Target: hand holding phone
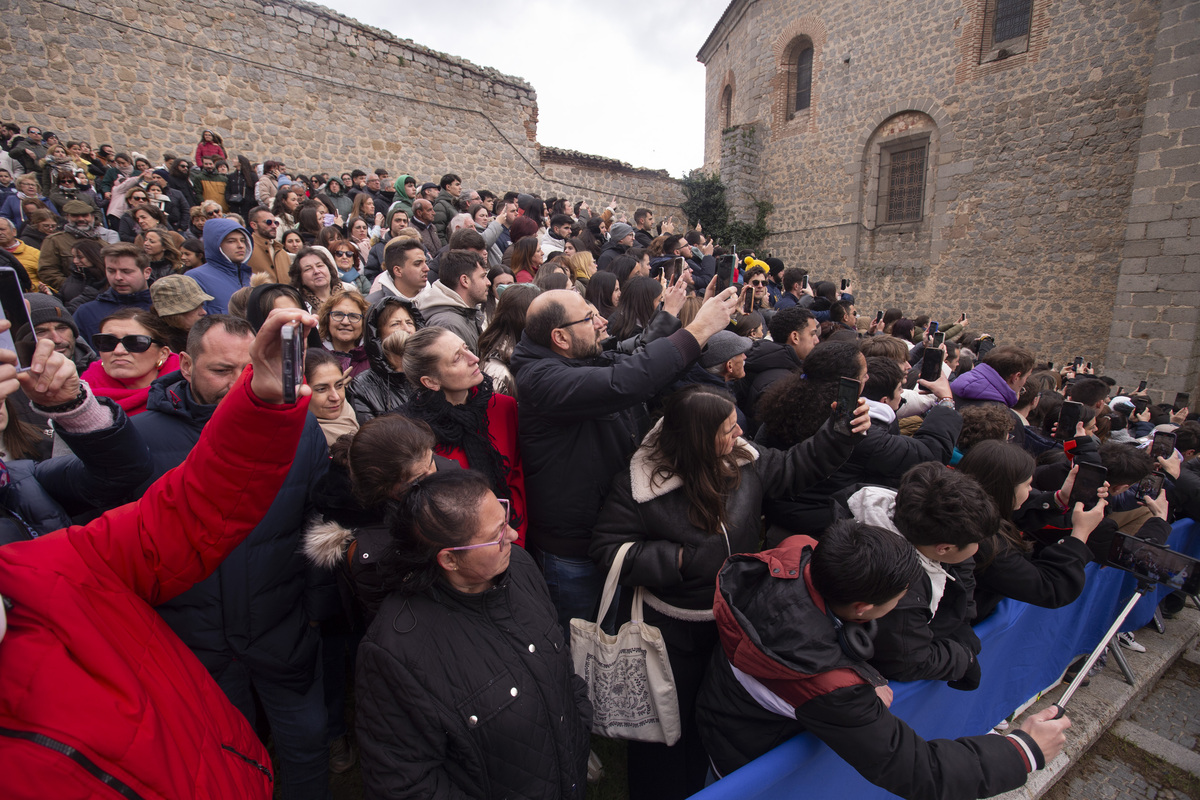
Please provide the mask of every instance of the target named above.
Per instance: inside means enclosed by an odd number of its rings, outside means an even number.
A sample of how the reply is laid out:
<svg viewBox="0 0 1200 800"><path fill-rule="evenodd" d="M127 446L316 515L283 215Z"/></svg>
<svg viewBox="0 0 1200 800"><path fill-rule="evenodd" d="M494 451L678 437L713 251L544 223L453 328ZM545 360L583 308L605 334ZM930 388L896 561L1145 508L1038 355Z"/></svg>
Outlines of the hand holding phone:
<svg viewBox="0 0 1200 800"><path fill-rule="evenodd" d="M294 403L298 400L304 376L304 332L299 320L284 323L280 329L281 371L284 403Z"/></svg>
<svg viewBox="0 0 1200 800"><path fill-rule="evenodd" d="M1055 439L1060 442L1065 442L1073 439L1076 433L1076 426L1081 422L1082 414L1082 404L1072 401L1063 401L1055 434Z"/></svg>
<svg viewBox="0 0 1200 800"><path fill-rule="evenodd" d="M1174 412L1179 412L1189 407L1190 399L1190 394L1185 392L1178 392L1173 402L1172 407Z"/></svg>
<svg viewBox="0 0 1200 800"><path fill-rule="evenodd" d="M836 399L836 406L833 411L833 427L836 432L846 435L852 435L853 418L861 390L861 385L857 379L842 377L839 381L839 387Z"/></svg>
<svg viewBox="0 0 1200 800"><path fill-rule="evenodd" d="M27 370L32 366L37 341L34 329L17 274L12 267L0 267L0 312L12 325L11 329L0 333L0 349L10 350L16 353L20 373Z"/></svg>
<svg viewBox="0 0 1200 800"><path fill-rule="evenodd" d="M944 344L945 338L945 334L943 331L934 332L932 339L932 346L935 348L941 348Z"/></svg>
<svg viewBox="0 0 1200 800"><path fill-rule="evenodd" d="M1151 457L1156 459L1160 457L1166 459L1171 458L1175 451L1177 438L1176 434L1163 431L1156 431L1153 436L1153 442L1150 453Z"/></svg>
<svg viewBox="0 0 1200 800"><path fill-rule="evenodd" d="M942 367L944 359L944 351L935 347L927 347L924 351L922 358L922 364L919 378L932 383L942 377Z"/></svg>
<svg viewBox="0 0 1200 800"><path fill-rule="evenodd" d="M1094 507L1100 499L1099 492L1106 482L1107 474L1107 469L1100 465L1089 463L1079 463L1069 501L1069 507L1074 508L1076 503L1082 504L1085 511Z"/></svg>

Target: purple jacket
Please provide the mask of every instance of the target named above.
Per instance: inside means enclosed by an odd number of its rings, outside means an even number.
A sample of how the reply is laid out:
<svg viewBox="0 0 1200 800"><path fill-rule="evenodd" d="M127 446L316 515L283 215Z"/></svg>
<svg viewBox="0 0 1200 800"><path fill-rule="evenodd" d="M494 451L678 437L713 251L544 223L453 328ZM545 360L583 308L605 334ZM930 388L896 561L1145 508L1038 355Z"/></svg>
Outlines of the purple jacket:
<svg viewBox="0 0 1200 800"><path fill-rule="evenodd" d="M966 403L988 401L1001 403L1010 408L1016 404L1018 396L993 368L985 364L980 364L953 381L951 388L956 402L968 401Z"/></svg>

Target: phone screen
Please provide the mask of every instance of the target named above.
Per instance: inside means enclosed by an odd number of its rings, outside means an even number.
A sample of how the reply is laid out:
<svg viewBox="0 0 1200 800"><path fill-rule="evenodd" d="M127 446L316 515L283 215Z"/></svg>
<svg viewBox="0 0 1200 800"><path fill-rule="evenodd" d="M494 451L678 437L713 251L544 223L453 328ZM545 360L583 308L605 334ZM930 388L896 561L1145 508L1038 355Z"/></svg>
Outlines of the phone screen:
<svg viewBox="0 0 1200 800"><path fill-rule="evenodd" d="M1072 401L1064 401L1061 408L1055 438L1061 442L1071 441L1075 436L1077 424L1081 421L1082 407L1080 403Z"/></svg>
<svg viewBox="0 0 1200 800"><path fill-rule="evenodd" d="M299 389L303 382L304 344L303 329L299 322L293 322L285 325L281 328L282 379L285 403L294 403L298 400Z"/></svg>
<svg viewBox="0 0 1200 800"><path fill-rule="evenodd" d="M1153 498L1157 498L1162 489L1164 484L1165 476L1161 471L1155 471L1141 480L1135 487L1135 494L1140 499L1147 497Z"/></svg>
<svg viewBox="0 0 1200 800"><path fill-rule="evenodd" d="M1176 434L1162 431L1156 431L1153 436L1153 442L1150 453L1152 458L1156 458L1161 457L1165 459L1170 459L1174 452L1176 444Z"/></svg>
<svg viewBox="0 0 1200 800"><path fill-rule="evenodd" d="M932 382L941 377L944 353L940 349L931 347L925 349L922 359L922 363L920 377L923 380Z"/></svg>
<svg viewBox="0 0 1200 800"><path fill-rule="evenodd" d="M840 281L840 287L842 291L846 290L849 285L849 280L844 278Z"/></svg>
<svg viewBox="0 0 1200 800"><path fill-rule="evenodd" d="M809 289L809 278L807 275L803 275L801 281L801 289Z"/></svg>
<svg viewBox="0 0 1200 800"><path fill-rule="evenodd" d="M680 280L684 266L684 257L674 257L673 264L670 280L672 286Z"/></svg>
<svg viewBox="0 0 1200 800"><path fill-rule="evenodd" d="M1194 595L1200 587L1200 562L1186 555L1170 550L1166 546L1122 533L1115 533L1108 555L1108 564L1131 573L1141 580L1150 583L1156 583Z"/></svg>
<svg viewBox="0 0 1200 800"><path fill-rule="evenodd" d="M1073 363L1074 371L1078 372L1083 363L1082 357L1076 357Z"/></svg>
<svg viewBox="0 0 1200 800"><path fill-rule="evenodd" d="M1085 510L1093 507L1098 500L1098 490L1106 481L1107 471L1105 467L1090 463L1080 463L1071 494L1069 505L1072 510L1076 503L1082 503Z"/></svg>
<svg viewBox="0 0 1200 800"><path fill-rule="evenodd" d="M754 293L753 288L747 283L744 288L744 297L742 307L742 312L745 314L749 314L753 311L754 299Z"/></svg>
<svg viewBox="0 0 1200 800"><path fill-rule="evenodd" d="M1173 411L1177 412L1185 408L1189 407L1190 399L1189 393L1179 392L1176 396L1173 405Z"/></svg>
<svg viewBox="0 0 1200 800"><path fill-rule="evenodd" d="M842 377L839 382L839 388L836 401L837 406L834 412L834 422L833 426L836 431L845 435L851 435L851 421L858 403L861 387L857 379Z"/></svg>
<svg viewBox="0 0 1200 800"><path fill-rule="evenodd" d="M1147 386L1147 380L1143 380L1139 382L1137 392L1144 392Z"/></svg>
<svg viewBox="0 0 1200 800"><path fill-rule="evenodd" d="M945 332L939 331L933 334L932 344L935 349L943 345L945 340Z"/></svg>
<svg viewBox="0 0 1200 800"><path fill-rule="evenodd" d="M928 333L931 335L936 334L939 330L939 323L936 321L930 321L928 324Z"/></svg>
<svg viewBox="0 0 1200 800"><path fill-rule="evenodd" d="M965 313L961 313L959 322L960 324L966 321L966 317Z"/></svg>
<svg viewBox="0 0 1200 800"><path fill-rule="evenodd" d="M884 314L885 313L881 310L877 312L875 320L876 323L882 322Z"/></svg>
<svg viewBox="0 0 1200 800"><path fill-rule="evenodd" d="M1135 413L1138 414L1145 412L1148 407L1148 400L1144 397L1131 397L1135 409Z"/></svg>
<svg viewBox="0 0 1200 800"><path fill-rule="evenodd" d="M0 335L0 348L12 350L16 353L20 370L27 370L32 362L33 355L36 348L36 338L26 305L17 274L11 267L0 267L0 308L3 312L3 317L11 322L10 330Z"/></svg>

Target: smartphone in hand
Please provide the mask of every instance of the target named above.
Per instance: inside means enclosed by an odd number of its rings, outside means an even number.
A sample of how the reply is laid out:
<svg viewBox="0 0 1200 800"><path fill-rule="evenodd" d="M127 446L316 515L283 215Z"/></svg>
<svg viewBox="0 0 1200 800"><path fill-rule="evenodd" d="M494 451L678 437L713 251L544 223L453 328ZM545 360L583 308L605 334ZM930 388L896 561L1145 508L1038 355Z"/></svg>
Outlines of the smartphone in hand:
<svg viewBox="0 0 1200 800"><path fill-rule="evenodd" d="M1159 458L1170 459L1173 455L1175 451L1177 438L1176 434L1163 431L1156 431L1153 436L1153 443L1150 450L1150 454L1152 458Z"/></svg>
<svg viewBox="0 0 1200 800"><path fill-rule="evenodd" d="M936 347L930 347L925 349L922 357L922 364L920 374L920 379L931 382L938 380L942 375L942 368L944 357L944 352Z"/></svg>
<svg viewBox="0 0 1200 800"><path fill-rule="evenodd" d="M1098 491L1106 481L1107 469L1100 465L1089 463L1080 463L1071 494L1069 508L1073 509L1076 503L1082 503L1085 510L1091 509L1098 501Z"/></svg>
<svg viewBox="0 0 1200 800"><path fill-rule="evenodd" d="M37 342L32 323L17 274L12 267L0 267L0 308L4 318L10 321L11 328L0 335L0 349L7 349L16 352L19 372L27 371L31 365Z"/></svg>
<svg viewBox="0 0 1200 800"><path fill-rule="evenodd" d="M839 433L846 435L851 435L852 419L856 410L861 389L861 385L857 379L842 377L839 381L839 387L836 399L836 407L833 413L833 429Z"/></svg>
<svg viewBox="0 0 1200 800"><path fill-rule="evenodd" d="M1082 404L1072 401L1064 401L1060 411L1055 438L1058 442L1066 442L1075 438L1076 428L1082 417Z"/></svg>
<svg viewBox="0 0 1200 800"><path fill-rule="evenodd" d="M292 322L284 325L281 329L281 356L284 403L295 403L299 395L299 389L303 382L304 370L304 339L303 326L298 322Z"/></svg>

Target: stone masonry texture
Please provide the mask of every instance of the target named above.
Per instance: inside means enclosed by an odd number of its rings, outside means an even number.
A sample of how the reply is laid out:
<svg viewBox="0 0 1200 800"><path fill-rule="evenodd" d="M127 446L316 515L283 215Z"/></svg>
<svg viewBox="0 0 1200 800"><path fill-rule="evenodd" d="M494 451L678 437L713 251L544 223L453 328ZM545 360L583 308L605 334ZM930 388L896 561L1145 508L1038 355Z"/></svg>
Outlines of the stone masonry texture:
<svg viewBox="0 0 1200 800"><path fill-rule="evenodd" d="M996 0L912 0L904 4L822 0L732 0L697 56L706 66L705 169L726 179L734 212L746 219L758 199L774 204L765 250L828 279L852 278L861 314L892 306L950 321L967 312L974 330L1030 346L1043 362L1083 356L1127 387L1146 377L1157 400L1188 390L1199 398L1200 215L1200 0L1033 0L1028 35L1008 52L992 49L990 16ZM880 207L881 166L893 148L927 144L923 210L919 222L886 223ZM813 48L811 106L788 118L786 69L796 40ZM727 120L720 100L731 95Z"/></svg>
<svg viewBox="0 0 1200 800"><path fill-rule="evenodd" d="M539 192L544 197L569 197L602 209L614 196L631 217L634 208L645 204L663 218L677 211L683 197L678 183L662 171L636 168L616 160L540 146L536 140L538 109L535 89L523 80L434 51L313 4L292 0L228 0L208 4L161 0L113 0L100 4L69 0L0 0L0 117L117 148L141 151L157 162L165 152L192 158L201 129L212 128L222 136L230 155L245 154L254 162L276 157L298 172L387 168L393 177L406 172L436 182L446 171L460 174L466 187Z"/></svg>

